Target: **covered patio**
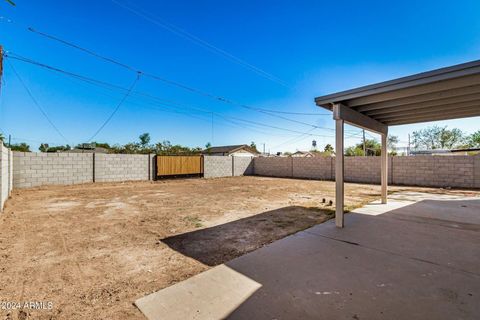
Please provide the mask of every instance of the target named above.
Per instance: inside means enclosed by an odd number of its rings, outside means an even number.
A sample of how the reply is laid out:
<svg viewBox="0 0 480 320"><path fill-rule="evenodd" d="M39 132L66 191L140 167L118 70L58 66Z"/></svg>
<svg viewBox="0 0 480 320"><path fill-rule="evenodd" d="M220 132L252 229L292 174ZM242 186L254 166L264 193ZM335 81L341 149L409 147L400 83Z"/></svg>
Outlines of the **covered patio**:
<svg viewBox="0 0 480 320"><path fill-rule="evenodd" d="M344 227L344 124L347 123L381 135L381 200L382 204L387 204L388 164L387 138L389 126L480 116L480 60L470 62L375 84L314 98L317 106L333 111L333 117L335 121L336 139L335 179L336 183L336 225L340 228Z"/></svg>
<svg viewBox="0 0 480 320"><path fill-rule="evenodd" d="M480 197L477 191L413 193L394 193L387 204L387 138L389 126L447 119L480 116L480 60L316 98L316 105L333 111L336 128L336 157L335 164L336 196L335 221L331 220L287 237L169 287L138 299L134 304L150 319L419 319L476 319L480 313L478 298L480 294L480 257L478 245L480 241ZM382 138L381 187L381 200L363 207L344 217L344 123L351 124L380 134ZM343 229L345 221L353 226Z"/></svg>
<svg viewBox="0 0 480 320"><path fill-rule="evenodd" d="M138 299L135 304L150 319L308 319L419 319L477 319L480 312L478 301L480 294L480 256L478 246L480 242L480 197L459 194L441 195L408 192L393 194L388 204L373 203L346 215L345 220L354 227L339 229L332 220L292 235L167 288Z"/></svg>

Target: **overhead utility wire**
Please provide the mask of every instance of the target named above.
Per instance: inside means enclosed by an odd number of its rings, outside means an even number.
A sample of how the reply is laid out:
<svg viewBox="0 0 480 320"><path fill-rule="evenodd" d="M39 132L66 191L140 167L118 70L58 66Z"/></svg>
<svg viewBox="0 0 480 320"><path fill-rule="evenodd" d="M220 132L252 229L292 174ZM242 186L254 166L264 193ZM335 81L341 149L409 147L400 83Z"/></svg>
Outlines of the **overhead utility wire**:
<svg viewBox="0 0 480 320"><path fill-rule="evenodd" d="M11 52L4 54L4 56L31 64L53 71L84 81L88 83L95 83L100 85L118 89L129 92L126 88L103 81L80 75L41 63L35 61L15 54L14 55L13 56ZM290 132L303 134L304 132L268 125L261 123L238 118L234 117L229 117L229 118L248 123L255 124L261 126L267 127ZM332 136L313 134L310 136L332 137ZM156 96L146 94L141 94L153 98ZM223 115L216 113L214 114L220 117L225 118ZM206 111L202 110L202 112L209 113L212 111ZM131 93L140 93L132 91ZM196 110L201 110L200 108Z"/></svg>
<svg viewBox="0 0 480 320"><path fill-rule="evenodd" d="M317 126L304 122L295 120L277 115L276 113L290 114L295 115L308 115L329 116L332 114L325 113L315 114L301 113L280 111L255 107L244 104L195 88L148 72L143 70L140 70L129 65L97 53L93 51L57 37L34 29L28 26L29 31L44 37L81 51L102 60L134 72L140 72L145 76L188 91L208 98L228 104L259 112L285 120L321 129L329 130L333 130L335 129Z"/></svg>
<svg viewBox="0 0 480 320"><path fill-rule="evenodd" d="M298 136L292 138L279 144L271 148L274 149L274 150L282 146L286 146L291 144L299 142L307 138L309 133L316 129L314 128L305 133Z"/></svg>
<svg viewBox="0 0 480 320"><path fill-rule="evenodd" d="M110 0L115 4L148 21L189 41L203 47L216 54L224 57L235 63L236 63L253 71L264 78L288 88L290 87L286 82L262 69L251 64L242 59L237 57L230 53L202 39L171 23L157 17L154 17L142 10L143 12L133 8L130 6L115 0Z"/></svg>
<svg viewBox="0 0 480 320"><path fill-rule="evenodd" d="M104 122L88 141L91 142L101 131L108 123L113 117L119 109L120 107L125 101L131 93L133 89L139 80L142 73L138 73L136 78L135 80L129 88L125 95L123 97L119 102L116 107L106 120Z"/></svg>
<svg viewBox="0 0 480 320"><path fill-rule="evenodd" d="M201 121L211 122L211 119L208 119L197 116L185 111L172 110L172 108L179 109L184 109L197 111L196 109L192 109L188 107L181 106L169 101L169 103L161 102L162 103L148 101L147 104L152 106L145 106L144 104L136 103L131 101L130 104L133 104L139 107L157 111L162 112L172 113L179 114L196 119L203 120ZM255 128L249 127L244 124L231 120L226 118L222 120L229 123L222 123L222 125L227 125L236 128L240 127L246 129L265 135L270 135L280 136L279 134L274 134L259 130ZM77 82L82 80L73 78L70 80L75 81L77 85L83 85L83 82ZM117 98L103 92L97 91L103 95L112 98ZM88 84L98 86L97 84L88 82ZM206 113L208 112L206 111L199 110L199 112ZM104 86L100 86L98 87L105 88ZM161 108L155 108L159 106ZM210 114L213 112L209 112ZM286 135L281 135L282 136Z"/></svg>
<svg viewBox="0 0 480 320"><path fill-rule="evenodd" d="M35 98L30 90L26 84L20 76L11 62L7 59L7 62L11 68L17 78L35 105L40 111L45 118L53 128L67 143L68 145L69 141L68 140L62 133L49 117L45 111L38 102Z"/></svg>

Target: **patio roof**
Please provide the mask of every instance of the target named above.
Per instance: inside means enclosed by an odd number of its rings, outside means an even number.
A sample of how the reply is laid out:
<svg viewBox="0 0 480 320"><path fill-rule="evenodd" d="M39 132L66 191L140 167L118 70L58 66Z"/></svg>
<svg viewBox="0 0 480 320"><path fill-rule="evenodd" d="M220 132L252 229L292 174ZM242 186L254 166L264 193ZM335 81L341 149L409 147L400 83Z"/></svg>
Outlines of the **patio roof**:
<svg viewBox="0 0 480 320"><path fill-rule="evenodd" d="M315 98L316 105L331 110L334 104L341 104L388 126L469 117L480 116L480 60L475 61L435 70L340 92Z"/></svg>
<svg viewBox="0 0 480 320"><path fill-rule="evenodd" d="M336 185L336 226L344 227L344 122L353 125L381 134L381 193L382 203L387 203L388 166L387 147L388 126L480 116L480 60L470 62L392 80L314 98L316 105L333 111L333 117L335 121L336 143L335 177Z"/></svg>

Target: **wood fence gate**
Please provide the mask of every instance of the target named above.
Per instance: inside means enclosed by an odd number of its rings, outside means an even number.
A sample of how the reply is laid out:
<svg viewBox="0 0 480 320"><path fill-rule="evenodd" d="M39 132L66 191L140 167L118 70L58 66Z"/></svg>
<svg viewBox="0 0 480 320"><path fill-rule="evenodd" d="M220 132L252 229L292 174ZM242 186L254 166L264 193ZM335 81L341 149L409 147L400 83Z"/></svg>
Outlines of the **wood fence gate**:
<svg viewBox="0 0 480 320"><path fill-rule="evenodd" d="M203 174L203 156L199 155L197 156L156 156L156 173L157 177L169 176L186 175L199 175Z"/></svg>

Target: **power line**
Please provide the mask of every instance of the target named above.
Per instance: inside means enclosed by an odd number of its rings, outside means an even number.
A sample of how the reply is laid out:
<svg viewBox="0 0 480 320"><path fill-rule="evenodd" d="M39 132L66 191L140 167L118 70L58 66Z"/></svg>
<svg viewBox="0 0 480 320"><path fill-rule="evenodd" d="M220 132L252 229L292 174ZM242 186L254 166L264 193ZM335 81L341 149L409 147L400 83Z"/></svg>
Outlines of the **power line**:
<svg viewBox="0 0 480 320"><path fill-rule="evenodd" d="M17 141L22 142L26 141L27 142L40 143L38 144L46 143L50 145L56 145L61 146L62 144L58 142L44 141L37 140L25 138L17 137L12 136L11 139Z"/></svg>
<svg viewBox="0 0 480 320"><path fill-rule="evenodd" d="M212 44L202 39L171 23L157 17L153 17L153 15L142 12L116 0L110 0L115 4L148 21L185 39L203 47L214 53L222 56L253 71L264 78L288 88L290 87L286 82L260 68L253 65L240 58L239 58L228 52L215 46Z"/></svg>
<svg viewBox="0 0 480 320"><path fill-rule="evenodd" d="M296 133L305 134L305 132L298 131L296 130L288 129L276 126L269 125L253 121L242 119L230 116L231 119L234 119L238 121L255 124L279 130L287 131L289 132ZM334 137L332 136L322 135L314 134L310 134L311 136L328 137ZM222 117L224 117L220 115L218 113L217 115ZM315 128L314 128L312 129L317 129Z"/></svg>
<svg viewBox="0 0 480 320"><path fill-rule="evenodd" d="M278 111L277 110L255 107L240 103L230 99L204 91L194 87L153 74L144 70L140 70L130 65L124 63L117 60L100 54L96 52L55 36L37 30L29 26L27 30L51 40L58 42L62 44L81 51L101 60L111 63L133 72L140 72L145 76L182 89L214 100L263 113L271 116L275 116L287 121L291 121L305 125L315 127L322 129L332 130L334 129L316 126L311 124L279 116L275 113L297 115L309 115L328 116L332 114L322 113L318 114L314 113L310 113Z"/></svg>
<svg viewBox="0 0 480 320"><path fill-rule="evenodd" d="M310 136L308 134L314 130L316 129L314 128L305 133L288 140L273 147L271 148L274 149L274 150L282 146L287 146L291 144L299 142L305 139Z"/></svg>
<svg viewBox="0 0 480 320"><path fill-rule="evenodd" d="M332 116L332 114L330 113L311 113L295 112L279 111L275 110L267 109L262 108L261 110L263 110L267 112L283 114L299 115L312 116Z"/></svg>
<svg viewBox="0 0 480 320"><path fill-rule="evenodd" d="M3 55L11 59L15 59L21 61L44 68L53 71L84 81L88 83L117 89L128 92L130 91L129 89L103 81L80 75L41 63L35 61L15 54L9 53ZM232 119L243 122L255 124L266 127L290 132L299 133L303 134L304 132L264 124L234 117L229 117ZM161 99L149 94L141 93L132 91L129 93L139 94L148 97L156 99ZM200 110L202 112L207 113L211 113L211 111ZM226 118L220 114L214 113L219 117ZM311 135L316 136L333 137L332 136L320 135ZM321 128L316 126L312 126L315 128Z"/></svg>
<svg viewBox="0 0 480 320"><path fill-rule="evenodd" d="M180 111L168 109L164 108L172 108L172 106L168 104L165 104L165 102L160 103L158 102L154 103L149 101L147 103L153 106L158 106L162 108L162 109L157 108L153 107L147 107L142 104L131 102L129 103L140 107L158 111L161 112L166 112L178 114L208 122L212 121L211 120L197 116L191 114L184 111ZM278 134L274 134L258 130L248 126L244 124L241 124L233 120L226 118L222 120L228 123L222 124L237 128L238 127L246 129L265 135L270 135L268 136L274 135L279 136ZM177 104L173 103L173 108L180 109L185 109L197 111L203 113L207 113L211 114L211 111L205 111L198 109L194 109ZM112 98L112 95L107 94L101 91L101 94ZM82 83L77 82L78 85L82 85ZM71 79L74 81L80 79ZM89 83L87 84L94 85L93 83ZM147 96L150 98L154 98L155 97ZM169 101L170 104L173 102Z"/></svg>
<svg viewBox="0 0 480 320"><path fill-rule="evenodd" d="M51 120L43 108L42 108L29 89L12 64L8 59L7 62L18 79L33 102L36 106L41 112L46 119L54 129L67 143L68 145L69 141L68 140Z"/></svg>
<svg viewBox="0 0 480 320"><path fill-rule="evenodd" d="M88 141L91 142L98 134L108 123L113 117L119 109L120 107L125 101L131 93L133 89L139 80L142 73L138 73L136 78L134 82L131 85L126 93L119 102L114 110L99 128Z"/></svg>

